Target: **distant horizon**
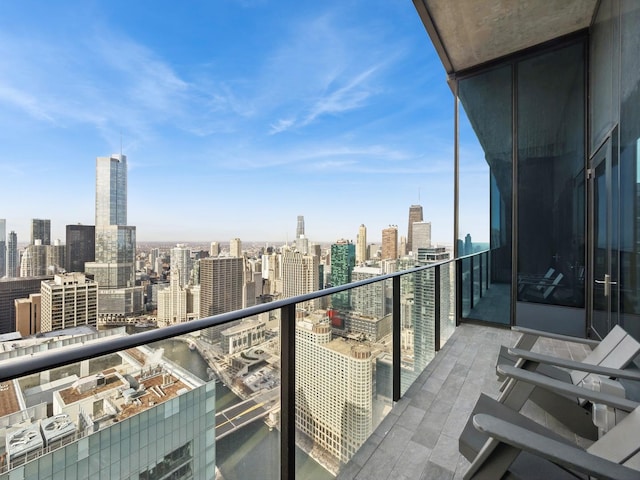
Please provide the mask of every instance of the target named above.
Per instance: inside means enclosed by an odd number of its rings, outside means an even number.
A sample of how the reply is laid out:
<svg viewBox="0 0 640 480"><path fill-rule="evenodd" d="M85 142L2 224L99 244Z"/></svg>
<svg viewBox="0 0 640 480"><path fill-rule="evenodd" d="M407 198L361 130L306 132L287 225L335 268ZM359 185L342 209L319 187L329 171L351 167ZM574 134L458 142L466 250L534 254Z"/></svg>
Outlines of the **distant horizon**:
<svg viewBox="0 0 640 480"><path fill-rule="evenodd" d="M453 150L454 100L443 68L412 2L326 0L320 3L282 2L156 2L152 10L145 2L69 0L61 3L25 0L5 3L0 18L0 124L0 173L3 179L3 202L0 215L22 240L28 240L30 218L52 219L52 238L64 239L64 225L95 222L95 158L123 152L128 158L128 222L142 238L229 238L294 237L297 215L304 215L309 239L355 239L361 223L377 238L388 224L399 225L399 235L407 235L409 206L423 204L425 221L432 222L432 237L453 242L454 174ZM484 154L465 122L461 122L460 230L479 238L489 238L489 176Z"/></svg>

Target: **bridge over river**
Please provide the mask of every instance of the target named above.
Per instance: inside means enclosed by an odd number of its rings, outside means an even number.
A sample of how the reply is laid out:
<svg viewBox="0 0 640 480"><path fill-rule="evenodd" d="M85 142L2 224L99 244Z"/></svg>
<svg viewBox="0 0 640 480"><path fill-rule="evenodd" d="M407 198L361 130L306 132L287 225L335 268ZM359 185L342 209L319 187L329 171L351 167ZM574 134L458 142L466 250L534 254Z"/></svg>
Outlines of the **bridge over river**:
<svg viewBox="0 0 640 480"><path fill-rule="evenodd" d="M250 423L263 418L273 411L278 409L280 405L279 399L280 389L276 388L258 395L226 409L216 414L216 440L223 438L240 428Z"/></svg>

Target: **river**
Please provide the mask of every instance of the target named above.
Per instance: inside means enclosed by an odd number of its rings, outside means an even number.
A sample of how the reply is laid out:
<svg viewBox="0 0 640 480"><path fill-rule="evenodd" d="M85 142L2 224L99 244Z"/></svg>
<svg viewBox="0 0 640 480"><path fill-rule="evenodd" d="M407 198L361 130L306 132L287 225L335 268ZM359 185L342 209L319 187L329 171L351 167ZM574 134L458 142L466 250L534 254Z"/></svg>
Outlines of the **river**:
<svg viewBox="0 0 640 480"><path fill-rule="evenodd" d="M216 462L225 480L268 479L279 479L280 475L279 455L280 451L280 432L276 429L271 430L260 420L246 426L216 442ZM185 342L174 340L166 340L152 344L154 348L163 347L165 356L205 381L208 379L207 364L198 352L190 350ZM332 475L300 449L296 447L296 477L301 479L322 480L333 479ZM221 383L216 383L216 411L221 411L241 401L232 391Z"/></svg>

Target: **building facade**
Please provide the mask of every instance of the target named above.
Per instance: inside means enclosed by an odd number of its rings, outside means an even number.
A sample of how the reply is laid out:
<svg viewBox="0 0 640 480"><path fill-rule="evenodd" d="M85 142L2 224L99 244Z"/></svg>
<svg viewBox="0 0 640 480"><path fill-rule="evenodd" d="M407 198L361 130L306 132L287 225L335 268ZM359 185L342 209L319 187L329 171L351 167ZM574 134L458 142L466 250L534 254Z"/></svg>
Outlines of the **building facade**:
<svg viewBox="0 0 640 480"><path fill-rule="evenodd" d="M409 210L408 227L407 241L406 248L406 252L408 253L413 251L415 247L413 245L413 224L417 222L423 222L423 209L421 205L411 205Z"/></svg>
<svg viewBox="0 0 640 480"><path fill-rule="evenodd" d="M351 283L352 279L352 274L356 261L355 245L346 240L342 239L331 245L331 282L332 286L337 286ZM340 309L349 309L351 306L351 290L334 294L331 297L332 307Z"/></svg>
<svg viewBox="0 0 640 480"><path fill-rule="evenodd" d="M42 306L41 321L41 331L46 332L85 325L97 328L98 302L98 283L86 278L82 273L69 273L71 274L55 275L52 280L41 282L41 302Z"/></svg>
<svg viewBox="0 0 640 480"><path fill-rule="evenodd" d="M244 290L244 259L232 257L209 258L200 259L200 318L203 318L236 310L243 308ZM212 342L220 341L220 331L227 329L230 325L219 327L211 327L204 332L204 336Z"/></svg>
<svg viewBox="0 0 640 480"><path fill-rule="evenodd" d="M396 260L398 257L398 230L396 226L391 226L382 230L382 253L381 260Z"/></svg>
<svg viewBox="0 0 640 480"><path fill-rule="evenodd" d="M367 244L367 232L365 224L361 224L359 228L358 233L356 239L356 263L359 264L364 263L368 259Z"/></svg>
<svg viewBox="0 0 640 480"><path fill-rule="evenodd" d="M296 323L296 427L336 461L346 463L357 451L373 430L373 410L372 391L373 385L371 352L369 347L361 343L345 340L341 338L332 340L331 329L328 322L306 319Z"/></svg>
<svg viewBox="0 0 640 480"><path fill-rule="evenodd" d="M95 261L95 225L66 225L66 272L84 272L86 263Z"/></svg>
<svg viewBox="0 0 640 480"><path fill-rule="evenodd" d="M297 251L285 251L282 255L282 278L283 298L287 298L299 295L303 295L317 290L319 283L319 260L317 256L307 255ZM315 310L318 306L318 300L311 300L298 304L298 309Z"/></svg>
<svg viewBox="0 0 640 480"><path fill-rule="evenodd" d="M6 277L7 267L7 254L6 231L6 219L0 219L0 278Z"/></svg>
<svg viewBox="0 0 640 480"><path fill-rule="evenodd" d="M31 219L30 232L30 245L34 245L36 242L36 240L40 240L42 245L51 245L51 221L48 219Z"/></svg>

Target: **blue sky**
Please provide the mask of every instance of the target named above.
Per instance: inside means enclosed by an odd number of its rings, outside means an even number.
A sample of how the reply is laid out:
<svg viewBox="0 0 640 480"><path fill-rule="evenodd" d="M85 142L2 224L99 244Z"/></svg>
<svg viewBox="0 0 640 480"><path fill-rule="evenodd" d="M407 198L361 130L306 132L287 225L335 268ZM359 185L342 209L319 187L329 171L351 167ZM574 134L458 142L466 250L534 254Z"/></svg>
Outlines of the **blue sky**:
<svg viewBox="0 0 640 480"><path fill-rule="evenodd" d="M297 215L305 215L307 235L312 241L354 240L360 223L367 225L369 241L379 241L381 229L395 223L406 236L409 205L420 200L436 241L451 243L453 210L453 100L444 71L411 1L330 1L314 2L272 1L119 1L1 2L0 13L0 174L2 180L0 218L7 218L7 230L16 230L20 242L28 240L29 218L51 218L53 237L63 239L66 223L94 223L95 157L123 151L129 158L128 224L136 225L138 240L226 241L230 239L283 241L294 236ZM471 215L463 229L479 240L486 236L487 222ZM478 182L471 181L465 195L478 200L488 184L480 170Z"/></svg>

